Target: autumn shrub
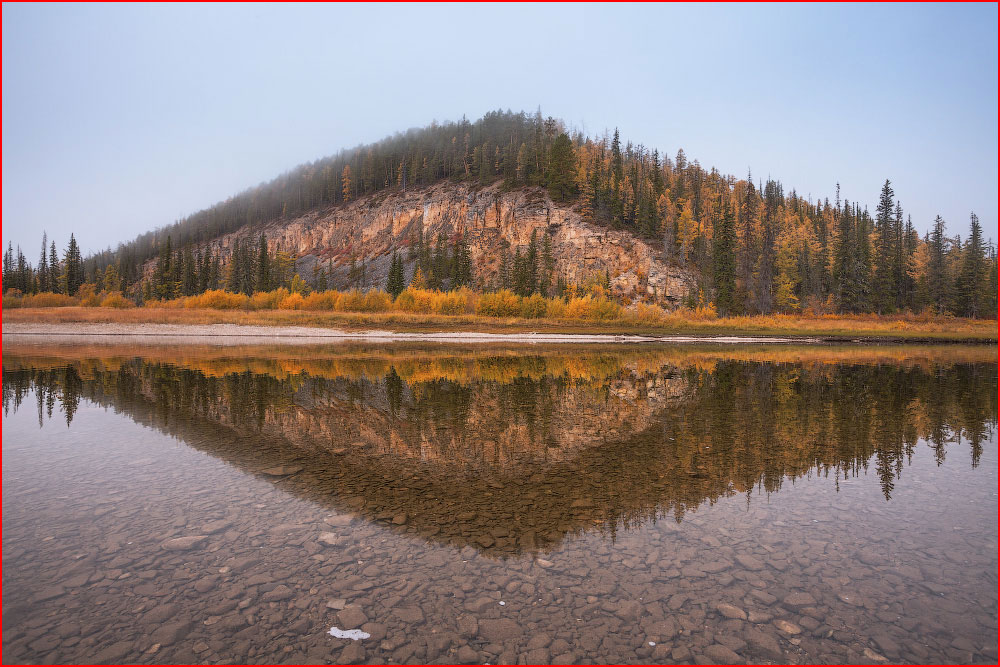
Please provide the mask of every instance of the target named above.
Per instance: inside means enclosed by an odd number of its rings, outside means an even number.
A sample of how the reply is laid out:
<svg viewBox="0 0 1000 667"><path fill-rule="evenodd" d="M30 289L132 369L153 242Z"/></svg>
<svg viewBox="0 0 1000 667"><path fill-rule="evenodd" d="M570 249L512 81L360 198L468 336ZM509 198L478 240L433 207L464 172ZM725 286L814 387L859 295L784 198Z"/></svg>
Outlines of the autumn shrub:
<svg viewBox="0 0 1000 667"><path fill-rule="evenodd" d="M278 310L301 310L305 299L300 292L293 292L285 297L278 305Z"/></svg>
<svg viewBox="0 0 1000 667"><path fill-rule="evenodd" d="M433 297L434 293L432 290L416 288L411 286L402 291L394 303L394 309L402 312L426 314L433 312Z"/></svg>
<svg viewBox="0 0 1000 667"><path fill-rule="evenodd" d="M3 292L3 307L8 309L19 308L22 306L23 295L21 291L17 289L9 289Z"/></svg>
<svg viewBox="0 0 1000 667"><path fill-rule="evenodd" d="M233 310L245 308L250 304L250 298L243 294L237 294L221 290L210 290L201 294L189 297L183 298L183 307L189 309L205 308L209 309L226 310ZM168 303L163 303L162 306L170 307Z"/></svg>
<svg viewBox="0 0 1000 667"><path fill-rule="evenodd" d="M545 317L555 319L564 318L567 304L566 299L558 298L547 299Z"/></svg>
<svg viewBox="0 0 1000 667"><path fill-rule="evenodd" d="M65 307L78 305L78 300L67 295L48 292L42 292L37 294L25 296L21 301L21 306L27 308L54 307Z"/></svg>
<svg viewBox="0 0 1000 667"><path fill-rule="evenodd" d="M314 292L305 297L301 309L313 311L338 311L341 294L334 290L328 290L320 292Z"/></svg>
<svg viewBox="0 0 1000 667"><path fill-rule="evenodd" d="M460 291L450 291L442 293L440 292L433 297L433 312L445 315L460 315L465 313L466 307L468 300L466 295Z"/></svg>
<svg viewBox="0 0 1000 667"><path fill-rule="evenodd" d="M277 288L277 289L265 292L255 292L250 298L249 307L254 310L262 310L277 309L282 300L286 298L290 293L288 289L284 288Z"/></svg>
<svg viewBox="0 0 1000 667"><path fill-rule="evenodd" d="M130 300L117 291L104 296L100 303L100 306L106 308L115 308L117 309L132 308L136 305Z"/></svg>
<svg viewBox="0 0 1000 667"><path fill-rule="evenodd" d="M387 293L381 290L370 290L364 294L363 302L363 310L360 312L388 312L392 306L392 297Z"/></svg>
<svg viewBox="0 0 1000 667"><path fill-rule="evenodd" d="M520 317L532 319L542 318L546 316L547 312L547 300L539 294L532 294L532 295L521 299Z"/></svg>
<svg viewBox="0 0 1000 667"><path fill-rule="evenodd" d="M480 298L476 308L476 314L479 315L495 317L519 317L521 310L520 297L508 290L504 289L497 292L484 294Z"/></svg>
<svg viewBox="0 0 1000 667"><path fill-rule="evenodd" d="M637 302L631 310L627 312L627 318L633 322L639 324L650 325L663 323L667 318L667 314L665 310L659 306L641 302Z"/></svg>
<svg viewBox="0 0 1000 667"><path fill-rule="evenodd" d="M602 296L595 297L588 294L587 296L573 298L566 304L565 317L573 319L595 320L599 321L619 319L623 310L619 304Z"/></svg>
<svg viewBox="0 0 1000 667"><path fill-rule="evenodd" d="M96 293L96 286L92 283L85 283L77 290L77 297L80 306L89 307L99 307L102 297Z"/></svg>

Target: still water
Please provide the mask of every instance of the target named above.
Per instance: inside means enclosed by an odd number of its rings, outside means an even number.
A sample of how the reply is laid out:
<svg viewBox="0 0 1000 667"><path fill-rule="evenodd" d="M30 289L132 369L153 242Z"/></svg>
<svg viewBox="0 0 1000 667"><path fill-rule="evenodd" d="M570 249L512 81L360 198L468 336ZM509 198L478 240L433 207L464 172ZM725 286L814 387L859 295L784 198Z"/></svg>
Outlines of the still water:
<svg viewBox="0 0 1000 667"><path fill-rule="evenodd" d="M945 662L997 662L997 368L995 348L958 346L488 347L334 345L318 347L60 345L17 343L3 349L3 658L6 663L352 662L356 663Z"/></svg>

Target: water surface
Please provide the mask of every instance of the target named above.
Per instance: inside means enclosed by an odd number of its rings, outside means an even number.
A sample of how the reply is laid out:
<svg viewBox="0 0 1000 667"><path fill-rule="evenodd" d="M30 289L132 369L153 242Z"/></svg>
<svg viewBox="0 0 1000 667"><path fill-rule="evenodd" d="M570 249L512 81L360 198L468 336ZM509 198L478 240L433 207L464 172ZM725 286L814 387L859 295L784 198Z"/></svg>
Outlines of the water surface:
<svg viewBox="0 0 1000 667"><path fill-rule="evenodd" d="M5 662L491 662L995 662L997 640L997 363L993 347L716 346L494 347L331 345L314 347L49 345L5 345L3 360L3 647ZM328 635L332 627L371 635L356 641Z"/></svg>

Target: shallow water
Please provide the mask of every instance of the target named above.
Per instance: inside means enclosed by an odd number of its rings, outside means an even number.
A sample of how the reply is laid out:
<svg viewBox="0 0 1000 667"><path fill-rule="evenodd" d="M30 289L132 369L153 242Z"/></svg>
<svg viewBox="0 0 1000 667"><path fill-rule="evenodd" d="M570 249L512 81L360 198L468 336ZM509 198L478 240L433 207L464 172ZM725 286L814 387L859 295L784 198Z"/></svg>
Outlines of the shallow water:
<svg viewBox="0 0 1000 667"><path fill-rule="evenodd" d="M332 345L296 348L17 344L3 350L3 657L6 662L490 662L995 662L997 639L997 368L995 347L716 346L492 347ZM361 630L365 639L337 638L347 630Z"/></svg>

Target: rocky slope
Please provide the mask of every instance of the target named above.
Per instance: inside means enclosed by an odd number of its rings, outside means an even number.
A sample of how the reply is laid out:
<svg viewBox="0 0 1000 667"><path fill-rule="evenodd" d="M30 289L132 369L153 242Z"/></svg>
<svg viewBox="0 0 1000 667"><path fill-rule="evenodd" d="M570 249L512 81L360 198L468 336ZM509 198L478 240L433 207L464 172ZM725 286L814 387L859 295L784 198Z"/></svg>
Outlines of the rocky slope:
<svg viewBox="0 0 1000 667"><path fill-rule="evenodd" d="M481 189L465 184L441 183L426 189L384 192L337 207L318 210L297 218L273 222L262 229L244 229L216 240L213 244L225 261L236 239L266 233L271 249L284 251L296 258L298 272L309 280L316 261L335 266L333 286L344 286L351 257L366 261L365 287L384 287L392 252L406 249L422 229L426 239L462 234L468 242L474 262L475 281L480 287L493 284L498 273L502 248L526 250L534 231L540 244L544 234L550 235L555 261L555 278L579 284L599 273L608 272L613 294L632 300L644 300L668 307L676 306L696 284L694 275L665 261L661 250L627 233L586 223L574 207L555 204L540 187L504 191L499 184ZM406 267L408 280L416 263L409 260Z"/></svg>

